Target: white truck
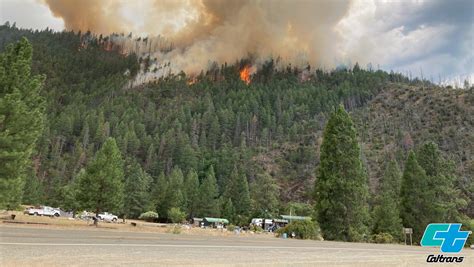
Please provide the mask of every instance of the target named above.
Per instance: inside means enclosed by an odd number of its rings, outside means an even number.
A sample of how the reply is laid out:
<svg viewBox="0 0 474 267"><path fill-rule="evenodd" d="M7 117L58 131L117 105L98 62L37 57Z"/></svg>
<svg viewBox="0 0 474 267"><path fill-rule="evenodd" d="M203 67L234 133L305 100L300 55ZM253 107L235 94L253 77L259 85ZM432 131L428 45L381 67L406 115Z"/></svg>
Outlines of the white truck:
<svg viewBox="0 0 474 267"><path fill-rule="evenodd" d="M50 207L48 206L41 206L37 207L31 207L26 209L24 213L30 215L38 216L42 216L59 217L61 213L59 209Z"/></svg>
<svg viewBox="0 0 474 267"><path fill-rule="evenodd" d="M98 218L103 221L110 222L116 222L118 221L118 217L117 216L107 212L103 212L105 213L98 214Z"/></svg>
<svg viewBox="0 0 474 267"><path fill-rule="evenodd" d="M251 221L251 225L256 225L254 226L262 227L263 219L261 218L253 218Z"/></svg>

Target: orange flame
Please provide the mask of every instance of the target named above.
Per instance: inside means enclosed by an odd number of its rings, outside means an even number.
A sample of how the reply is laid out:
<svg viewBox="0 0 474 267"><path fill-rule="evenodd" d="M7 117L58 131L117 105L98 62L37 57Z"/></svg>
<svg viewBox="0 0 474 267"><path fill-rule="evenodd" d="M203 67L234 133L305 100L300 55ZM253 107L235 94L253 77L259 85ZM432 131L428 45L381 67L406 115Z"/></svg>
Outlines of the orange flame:
<svg viewBox="0 0 474 267"><path fill-rule="evenodd" d="M113 43L109 41L108 41L103 45L103 49L110 52L111 51L113 50Z"/></svg>
<svg viewBox="0 0 474 267"><path fill-rule="evenodd" d="M189 85L190 86L194 84L198 81L197 78L198 77L193 77L191 78L187 81L188 86Z"/></svg>
<svg viewBox="0 0 474 267"><path fill-rule="evenodd" d="M251 81L251 78L252 66L247 65L242 69L240 71L240 79L248 85Z"/></svg>

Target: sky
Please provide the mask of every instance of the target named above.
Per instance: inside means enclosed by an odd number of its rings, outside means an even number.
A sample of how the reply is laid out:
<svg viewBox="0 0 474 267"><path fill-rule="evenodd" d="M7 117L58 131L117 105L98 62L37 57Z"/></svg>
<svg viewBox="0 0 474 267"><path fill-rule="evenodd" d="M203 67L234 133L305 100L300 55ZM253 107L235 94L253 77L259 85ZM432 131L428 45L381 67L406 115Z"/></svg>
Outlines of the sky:
<svg viewBox="0 0 474 267"><path fill-rule="evenodd" d="M474 83L474 0L396 0L392 1L374 0L353 0L347 2L346 9L329 30L338 36L324 49L332 48L330 54L335 65L360 63L364 67L370 63L374 68L380 68L388 71L392 70L415 76L422 76L435 82L461 83L465 78ZM17 27L37 29L48 28L59 31L65 29L65 23L61 17L55 17L46 3L48 0L0 0L0 23L15 22ZM156 23L151 33L148 21L144 20L143 14L150 11L150 0L139 0L133 1L112 0L122 4L121 15L141 34L153 34L162 33L165 28L180 28L185 24L188 10L174 4L186 0L166 1L156 1L160 3L173 4L173 8L164 10L158 8L161 17L166 17L168 24ZM326 0L295 0L304 5L306 1L312 3L311 8L325 5ZM273 0L272 5L284 4L285 0ZM310 18L312 10L300 16L308 16L308 21L315 21ZM315 9L315 16L319 14Z"/></svg>

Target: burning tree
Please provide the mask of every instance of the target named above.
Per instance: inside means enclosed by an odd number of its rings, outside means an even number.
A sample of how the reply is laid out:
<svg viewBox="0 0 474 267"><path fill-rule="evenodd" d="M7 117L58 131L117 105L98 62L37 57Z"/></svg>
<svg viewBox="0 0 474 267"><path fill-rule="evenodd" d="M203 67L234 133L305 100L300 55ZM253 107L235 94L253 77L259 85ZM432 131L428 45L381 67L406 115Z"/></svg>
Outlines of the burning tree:
<svg viewBox="0 0 474 267"><path fill-rule="evenodd" d="M247 65L245 66L240 71L240 79L248 85L251 81L251 76L254 71L254 69L251 65Z"/></svg>

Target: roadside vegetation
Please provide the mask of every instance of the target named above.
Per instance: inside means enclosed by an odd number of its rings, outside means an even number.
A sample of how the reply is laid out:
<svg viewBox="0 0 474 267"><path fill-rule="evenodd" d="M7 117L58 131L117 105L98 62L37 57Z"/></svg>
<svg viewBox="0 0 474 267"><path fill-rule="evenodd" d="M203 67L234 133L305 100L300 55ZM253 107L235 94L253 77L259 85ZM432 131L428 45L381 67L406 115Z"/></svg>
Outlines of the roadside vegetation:
<svg viewBox="0 0 474 267"><path fill-rule="evenodd" d="M276 233L280 238L284 233L288 237L292 237L300 239L304 239L323 240L321 235L319 226L316 222L309 220L303 220L301 221L295 221L290 223L284 227L278 229Z"/></svg>
<svg viewBox="0 0 474 267"><path fill-rule="evenodd" d="M149 212L142 213L139 217L138 219L147 221L148 222L153 222L157 221L159 217L158 213L157 213L153 211L147 211Z"/></svg>

